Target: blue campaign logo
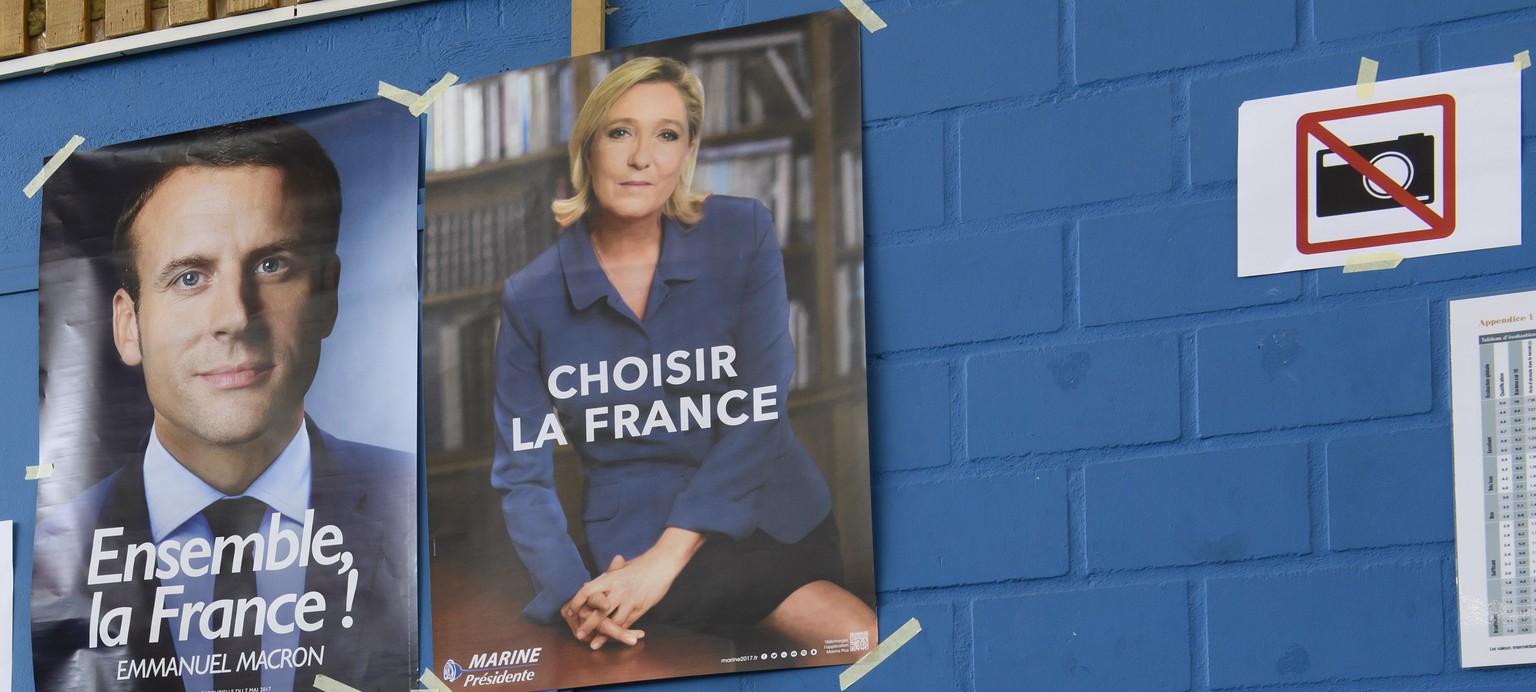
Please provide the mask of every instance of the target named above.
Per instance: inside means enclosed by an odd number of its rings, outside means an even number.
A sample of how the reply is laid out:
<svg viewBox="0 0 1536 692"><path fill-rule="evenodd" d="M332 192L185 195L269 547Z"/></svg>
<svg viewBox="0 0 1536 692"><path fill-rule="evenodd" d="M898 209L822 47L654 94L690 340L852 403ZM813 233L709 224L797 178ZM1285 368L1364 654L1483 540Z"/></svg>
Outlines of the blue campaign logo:
<svg viewBox="0 0 1536 692"><path fill-rule="evenodd" d="M462 675L464 669L451 658L446 661L443 667L443 679L448 682L452 682Z"/></svg>

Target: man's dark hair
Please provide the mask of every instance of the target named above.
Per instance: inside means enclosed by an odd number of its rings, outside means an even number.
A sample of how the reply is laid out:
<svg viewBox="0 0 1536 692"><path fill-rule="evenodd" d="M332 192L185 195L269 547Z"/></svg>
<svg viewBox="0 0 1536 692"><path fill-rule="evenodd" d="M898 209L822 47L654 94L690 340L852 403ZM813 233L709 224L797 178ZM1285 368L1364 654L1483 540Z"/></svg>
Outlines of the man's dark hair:
<svg viewBox="0 0 1536 692"><path fill-rule="evenodd" d="M145 204L163 182L175 171L188 167L227 168L258 166L275 168L283 173L284 192L289 201L300 205L305 245L327 254L334 254L339 230L341 209L341 186L335 166L318 142L305 130L281 118L269 117L171 135L157 140L149 150L156 158L155 166L141 190L119 216L113 235L113 262L121 285L135 302L139 300L140 284L136 263L136 242L132 229Z"/></svg>

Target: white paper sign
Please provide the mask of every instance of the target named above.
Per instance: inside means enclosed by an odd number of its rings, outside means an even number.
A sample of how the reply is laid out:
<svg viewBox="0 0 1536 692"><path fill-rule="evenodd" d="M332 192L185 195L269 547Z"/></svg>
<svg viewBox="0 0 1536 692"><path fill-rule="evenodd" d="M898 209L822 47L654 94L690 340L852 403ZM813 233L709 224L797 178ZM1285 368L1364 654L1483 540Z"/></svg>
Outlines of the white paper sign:
<svg viewBox="0 0 1536 692"><path fill-rule="evenodd" d="M1536 291L1450 301L1450 344L1455 472L1456 536L1462 667L1498 666L1536 662L1536 604L1533 600L1532 536L1536 534Z"/></svg>
<svg viewBox="0 0 1536 692"><path fill-rule="evenodd" d="M1520 75L1509 63L1378 82L1371 99L1359 99L1354 86L1248 101L1239 108L1238 189L1238 275L1249 276L1344 265L1351 257L1383 252L1415 257L1513 245L1520 243L1521 186Z"/></svg>

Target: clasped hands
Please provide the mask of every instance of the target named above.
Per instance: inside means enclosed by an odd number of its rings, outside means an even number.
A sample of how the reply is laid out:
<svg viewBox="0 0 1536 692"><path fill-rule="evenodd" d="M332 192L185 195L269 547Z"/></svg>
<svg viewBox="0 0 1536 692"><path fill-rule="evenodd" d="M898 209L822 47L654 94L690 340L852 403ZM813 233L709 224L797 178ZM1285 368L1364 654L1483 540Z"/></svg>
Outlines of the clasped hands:
<svg viewBox="0 0 1536 692"><path fill-rule="evenodd" d="M610 640L617 640L631 646L638 644L646 633L630 627L650 610L666 595L675 579L703 542L702 534L670 526L651 549L629 561L616 554L605 572L587 583L559 610L575 638L598 650Z"/></svg>

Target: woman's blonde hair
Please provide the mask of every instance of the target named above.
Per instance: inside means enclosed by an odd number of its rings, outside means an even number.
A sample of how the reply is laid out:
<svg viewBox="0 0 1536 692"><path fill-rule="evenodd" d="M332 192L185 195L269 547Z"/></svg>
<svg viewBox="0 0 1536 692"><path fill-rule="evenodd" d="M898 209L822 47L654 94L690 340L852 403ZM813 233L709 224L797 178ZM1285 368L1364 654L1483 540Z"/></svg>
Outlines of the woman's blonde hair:
<svg viewBox="0 0 1536 692"><path fill-rule="evenodd" d="M563 228L575 223L594 206L593 189L587 166L592 140L612 106L628 89L639 83L665 83L676 87L682 96L686 110L689 143L697 145L703 115L704 97L700 80L682 62L669 58L642 57L630 60L609 73L591 93L576 118L568 145L571 184L574 192L570 197L553 201L552 207L557 223ZM689 226L701 219L705 194L692 192L691 185L696 163L697 149L695 145L683 165L679 182L664 206L663 213Z"/></svg>

